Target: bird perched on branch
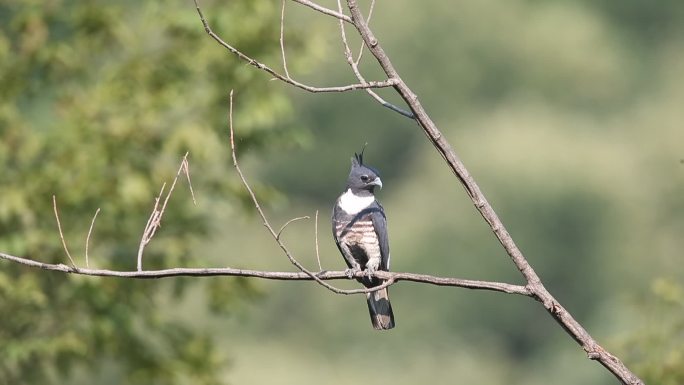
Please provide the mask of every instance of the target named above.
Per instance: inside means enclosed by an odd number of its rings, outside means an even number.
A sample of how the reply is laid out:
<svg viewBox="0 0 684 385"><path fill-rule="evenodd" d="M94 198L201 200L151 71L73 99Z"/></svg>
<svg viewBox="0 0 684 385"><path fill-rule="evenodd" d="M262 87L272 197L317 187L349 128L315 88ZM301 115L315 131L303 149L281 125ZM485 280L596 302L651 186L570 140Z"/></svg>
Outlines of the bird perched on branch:
<svg viewBox="0 0 684 385"><path fill-rule="evenodd" d="M363 164L363 151L351 159L352 165L348 178L345 192L340 195L333 209L332 224L333 235L338 248L342 254L349 269L347 271L350 277L363 270L368 274L356 279L367 288L372 288L381 285L383 281L371 275L376 271L389 271L390 255L386 219L383 208L376 200L374 194L376 188L382 188L382 183L378 171ZM388 295L388 289L384 288L367 294L367 302L373 327L378 330L392 329L395 325L394 317Z"/></svg>

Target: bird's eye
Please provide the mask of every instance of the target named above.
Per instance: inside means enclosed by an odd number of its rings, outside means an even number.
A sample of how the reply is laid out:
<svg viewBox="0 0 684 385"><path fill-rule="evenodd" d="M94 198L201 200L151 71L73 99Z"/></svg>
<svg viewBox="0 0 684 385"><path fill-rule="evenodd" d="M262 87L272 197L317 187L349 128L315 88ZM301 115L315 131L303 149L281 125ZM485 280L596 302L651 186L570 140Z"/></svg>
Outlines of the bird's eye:
<svg viewBox="0 0 684 385"><path fill-rule="evenodd" d="M364 183L369 181L369 176L367 175L362 175L360 178L363 183L364 181Z"/></svg>

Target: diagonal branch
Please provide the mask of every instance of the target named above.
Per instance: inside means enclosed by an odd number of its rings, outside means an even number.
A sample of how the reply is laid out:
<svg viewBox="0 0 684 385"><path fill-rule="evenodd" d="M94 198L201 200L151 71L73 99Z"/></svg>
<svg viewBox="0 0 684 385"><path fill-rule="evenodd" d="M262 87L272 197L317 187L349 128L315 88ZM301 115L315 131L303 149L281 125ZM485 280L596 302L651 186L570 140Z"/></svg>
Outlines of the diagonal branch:
<svg viewBox="0 0 684 385"><path fill-rule="evenodd" d="M402 98L408 104L422 129L463 185L476 208L487 222L513 262L526 280L534 298L541 302L549 313L582 347L590 358L599 362L625 384L644 384L641 380L633 373L616 357L604 350L555 298L549 293L532 267L517 246L490 204L456 153L422 106L417 96L401 78L366 22L355 0L347 0L348 7L352 16L353 24L370 51L389 78L398 80L395 88Z"/></svg>

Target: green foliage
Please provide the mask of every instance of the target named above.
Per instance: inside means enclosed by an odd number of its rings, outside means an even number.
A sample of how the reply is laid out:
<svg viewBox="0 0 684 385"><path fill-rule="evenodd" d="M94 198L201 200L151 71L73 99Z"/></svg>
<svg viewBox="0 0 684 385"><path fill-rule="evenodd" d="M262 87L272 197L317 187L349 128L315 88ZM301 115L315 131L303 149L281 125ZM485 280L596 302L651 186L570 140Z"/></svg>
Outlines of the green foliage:
<svg viewBox="0 0 684 385"><path fill-rule="evenodd" d="M231 171L227 141L227 94L233 87L239 96L236 111L242 150L260 151L276 142L295 140L291 133L271 130L273 123L289 112L289 104L282 91L271 86L264 75L241 62L210 40L204 31L191 2L84 1L3 1L0 6L0 161L2 190L0 202L0 251L44 261L66 263L52 210L52 194L56 196L66 240L77 264L84 267L83 248L90 221L97 208L101 208L90 242L90 267L134 269L138 242L162 182L170 183L185 152L190 152L190 169L199 206L193 206L183 178L179 181L156 237L145 252L145 268L180 266L194 261L190 256L210 233L215 200L240 206L242 191ZM159 312L160 301L179 301L187 291L190 280L148 282L111 279L90 279L38 271L3 262L0 271L0 377L4 383L64 383L65 379L90 384L99 372L104 383L152 384L218 384L224 362L207 330ZM278 62L278 6L265 2L240 1L213 7L205 3L213 27L240 48L265 61ZM213 310L228 312L256 289L246 281L212 279L211 286L199 285L199 292L208 292ZM295 35L288 37L288 50L302 62L306 48Z"/></svg>
<svg viewBox="0 0 684 385"><path fill-rule="evenodd" d="M638 318L642 326L625 342L622 350L629 354L629 360L634 363L636 370L643 375L643 380L647 383L667 385L676 385L684 383L684 286L670 279L661 278L654 281L648 294L638 306Z"/></svg>

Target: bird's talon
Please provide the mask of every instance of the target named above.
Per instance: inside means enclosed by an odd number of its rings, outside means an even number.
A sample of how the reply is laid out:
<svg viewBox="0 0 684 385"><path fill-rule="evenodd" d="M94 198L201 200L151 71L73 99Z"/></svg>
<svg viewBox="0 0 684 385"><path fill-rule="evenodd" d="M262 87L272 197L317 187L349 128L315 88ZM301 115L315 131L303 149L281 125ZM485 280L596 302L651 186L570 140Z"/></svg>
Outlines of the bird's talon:
<svg viewBox="0 0 684 385"><path fill-rule="evenodd" d="M345 275L346 275L348 279L353 279L356 274L359 270L360 269L358 269L349 268L345 270Z"/></svg>

